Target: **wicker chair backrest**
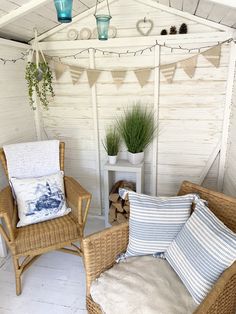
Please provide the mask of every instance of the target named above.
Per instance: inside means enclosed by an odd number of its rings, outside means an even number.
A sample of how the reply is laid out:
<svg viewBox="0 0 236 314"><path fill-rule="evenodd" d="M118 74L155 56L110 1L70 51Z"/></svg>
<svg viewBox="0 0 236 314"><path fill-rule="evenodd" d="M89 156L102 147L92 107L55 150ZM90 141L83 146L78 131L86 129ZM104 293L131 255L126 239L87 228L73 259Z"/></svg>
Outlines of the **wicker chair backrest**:
<svg viewBox="0 0 236 314"><path fill-rule="evenodd" d="M208 202L208 206L213 213L229 228L236 233L236 198L230 197L218 192L211 191L198 185L192 183L185 180L182 184L178 193L178 195L182 195L190 193L199 193L200 197Z"/></svg>

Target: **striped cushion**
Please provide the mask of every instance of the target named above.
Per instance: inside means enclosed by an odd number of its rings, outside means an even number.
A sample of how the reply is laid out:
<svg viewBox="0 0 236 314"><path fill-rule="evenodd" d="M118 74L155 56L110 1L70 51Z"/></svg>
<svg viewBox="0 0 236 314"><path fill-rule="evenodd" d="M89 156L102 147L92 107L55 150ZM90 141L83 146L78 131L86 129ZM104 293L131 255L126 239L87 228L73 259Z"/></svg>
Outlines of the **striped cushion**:
<svg viewBox="0 0 236 314"><path fill-rule="evenodd" d="M204 204L201 200L197 204L194 212L181 231L168 249L165 255L167 260L179 276L194 299L197 303L201 303L223 271L230 266L236 259L236 234L225 226Z"/></svg>
<svg viewBox="0 0 236 314"><path fill-rule="evenodd" d="M153 197L129 191L130 211L129 234L129 243L125 257L161 253L165 251L179 232L189 217L191 212L191 206L196 196L195 194L189 194L184 196L164 198L160 197Z"/></svg>

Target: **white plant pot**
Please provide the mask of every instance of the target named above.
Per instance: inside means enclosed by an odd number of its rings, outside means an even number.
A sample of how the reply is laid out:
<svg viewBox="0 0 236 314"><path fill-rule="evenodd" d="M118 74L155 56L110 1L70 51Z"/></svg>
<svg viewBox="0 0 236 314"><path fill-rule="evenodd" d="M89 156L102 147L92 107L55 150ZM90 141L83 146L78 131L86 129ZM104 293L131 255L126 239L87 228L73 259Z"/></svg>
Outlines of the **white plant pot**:
<svg viewBox="0 0 236 314"><path fill-rule="evenodd" d="M115 156L109 156L108 154L108 160L109 164L113 165L116 164L117 160L117 155Z"/></svg>
<svg viewBox="0 0 236 314"><path fill-rule="evenodd" d="M143 163L144 157L144 152L136 153L132 153L128 152L128 161L132 164L136 165L141 163L142 161Z"/></svg>

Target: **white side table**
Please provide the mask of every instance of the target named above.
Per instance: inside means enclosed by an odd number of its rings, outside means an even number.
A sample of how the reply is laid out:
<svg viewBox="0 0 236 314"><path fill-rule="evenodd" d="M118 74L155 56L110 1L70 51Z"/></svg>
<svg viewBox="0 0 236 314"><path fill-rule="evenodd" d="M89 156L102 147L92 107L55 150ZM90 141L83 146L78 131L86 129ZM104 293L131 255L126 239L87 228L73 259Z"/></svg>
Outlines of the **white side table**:
<svg viewBox="0 0 236 314"><path fill-rule="evenodd" d="M104 169L104 190L105 216L105 223L106 227L111 226L108 221L109 205L109 194L112 187L114 183L112 179L113 172L120 172L135 173L136 175L136 192L139 193L143 193L144 177L144 163L138 164L139 165L134 165L129 162L126 160L118 160L116 164L112 165L108 163L105 164Z"/></svg>

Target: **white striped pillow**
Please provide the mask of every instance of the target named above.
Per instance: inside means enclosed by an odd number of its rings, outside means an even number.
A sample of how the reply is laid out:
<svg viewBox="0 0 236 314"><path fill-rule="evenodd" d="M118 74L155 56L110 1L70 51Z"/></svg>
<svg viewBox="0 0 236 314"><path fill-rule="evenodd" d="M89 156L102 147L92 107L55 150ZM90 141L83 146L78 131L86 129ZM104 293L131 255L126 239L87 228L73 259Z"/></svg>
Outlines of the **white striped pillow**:
<svg viewBox="0 0 236 314"><path fill-rule="evenodd" d="M236 259L236 234L228 228L206 207L202 201L199 201L196 206L194 212L169 248L165 254L167 260L179 276L194 299L197 303L201 303L224 270L231 266Z"/></svg>
<svg viewBox="0 0 236 314"><path fill-rule="evenodd" d="M183 196L163 198L164 197L154 197L129 191L130 210L129 233L129 242L127 251L123 257L135 256L142 255L157 254L165 252L168 247L172 242L190 216L192 204L197 195L193 194L190 194Z"/></svg>

